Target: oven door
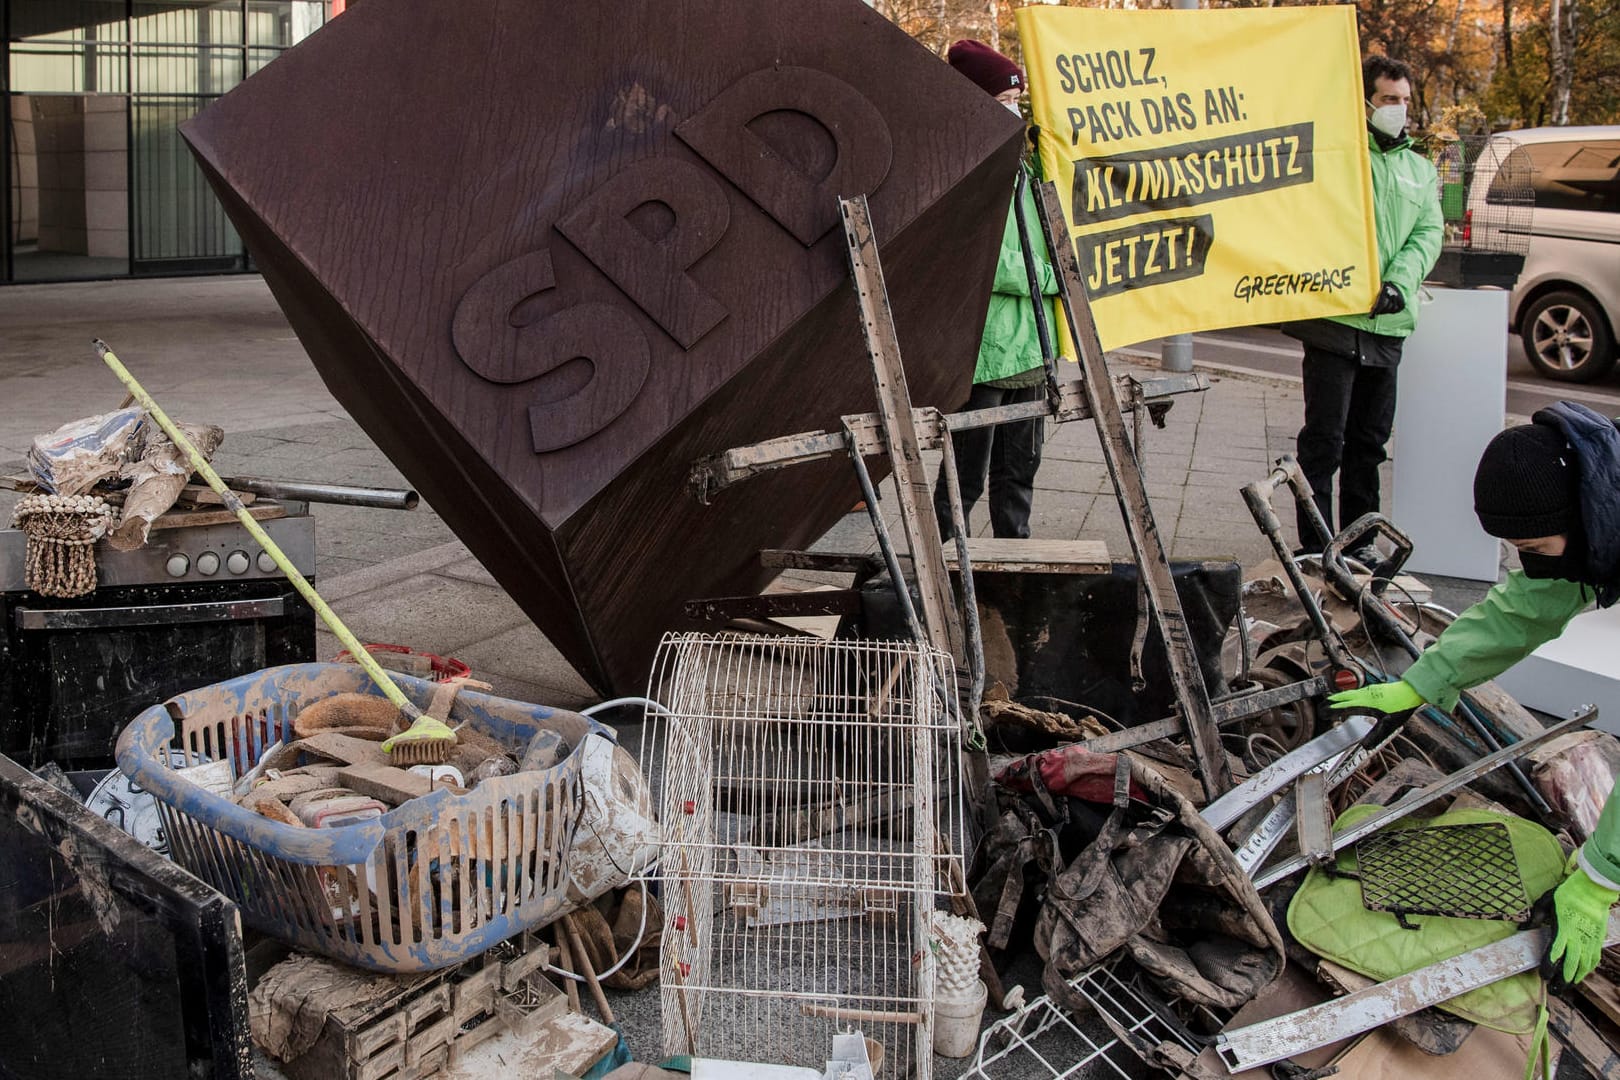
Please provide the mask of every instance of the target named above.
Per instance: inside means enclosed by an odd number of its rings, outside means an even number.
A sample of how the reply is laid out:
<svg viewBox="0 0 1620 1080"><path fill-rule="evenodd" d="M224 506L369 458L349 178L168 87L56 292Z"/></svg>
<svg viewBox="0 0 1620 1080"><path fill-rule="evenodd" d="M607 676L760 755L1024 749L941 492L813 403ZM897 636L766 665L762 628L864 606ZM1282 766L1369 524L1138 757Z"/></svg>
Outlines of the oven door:
<svg viewBox="0 0 1620 1080"><path fill-rule="evenodd" d="M63 601L27 593L6 596L4 616L10 652L11 707L0 719L0 750L32 768L52 759L66 768L112 767L114 743L123 726L144 709L175 694L274 665L314 659L314 612L284 579L222 583L105 587L86 597Z"/></svg>

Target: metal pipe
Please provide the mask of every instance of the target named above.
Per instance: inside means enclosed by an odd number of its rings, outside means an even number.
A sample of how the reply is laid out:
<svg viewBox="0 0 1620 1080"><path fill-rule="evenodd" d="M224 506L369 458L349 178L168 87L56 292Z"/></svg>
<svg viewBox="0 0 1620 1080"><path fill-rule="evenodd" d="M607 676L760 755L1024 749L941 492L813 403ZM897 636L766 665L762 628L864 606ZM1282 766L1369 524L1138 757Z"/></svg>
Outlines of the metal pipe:
<svg viewBox="0 0 1620 1080"><path fill-rule="evenodd" d="M869 472L859 450L854 432L845 424L845 437L869 517L904 618L914 640L926 644L927 639L920 622L890 534L885 523L879 506L877 493Z"/></svg>
<svg viewBox="0 0 1620 1080"><path fill-rule="evenodd" d="M1058 396L1058 383L1056 365L1056 351L1034 253L1032 249L1032 232L1025 216L1024 205L1028 189L1028 179L1024 166L1020 164L1015 190L1014 213L1031 299L1046 378L1049 398L1055 401Z"/></svg>
<svg viewBox="0 0 1620 1080"><path fill-rule="evenodd" d="M975 713L974 727L977 728L977 712L982 701L986 678L986 672L975 586L968 546L966 513L962 503L952 441L942 415L936 410L933 417L942 434L944 449L942 463L943 481L946 485L955 543L958 555L960 587L967 642L967 657L972 680L971 706Z"/></svg>
<svg viewBox="0 0 1620 1080"><path fill-rule="evenodd" d="M1286 483L1293 489L1297 501L1312 504L1307 483L1303 495L1295 482L1304 483L1295 461L1290 456L1283 456L1266 479L1254 481L1242 488L1242 495L1258 526L1270 542L1295 594L1311 625L1313 631L1336 667L1345 668L1353 665L1311 591L1308 583L1294 560L1283 537L1283 526L1275 511L1271 501L1277 486Z"/></svg>
<svg viewBox="0 0 1620 1080"><path fill-rule="evenodd" d="M249 492L269 498L395 510L415 510L421 499L415 490L370 488L299 481L285 481L254 477L231 477L225 479L226 485L233 490Z"/></svg>

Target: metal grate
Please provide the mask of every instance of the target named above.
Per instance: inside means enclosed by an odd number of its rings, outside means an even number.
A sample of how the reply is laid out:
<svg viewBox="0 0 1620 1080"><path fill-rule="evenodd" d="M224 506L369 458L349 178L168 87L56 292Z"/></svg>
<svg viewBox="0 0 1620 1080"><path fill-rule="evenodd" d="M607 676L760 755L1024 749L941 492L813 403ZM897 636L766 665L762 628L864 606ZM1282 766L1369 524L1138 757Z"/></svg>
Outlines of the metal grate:
<svg viewBox="0 0 1620 1080"><path fill-rule="evenodd" d="M1075 1080L1080 1077L1117 1077L1130 1080L1142 1074L1142 1062L1127 1043L1094 1025L1084 1026L1048 996L1041 995L1010 1015L995 1022L981 1035L977 1055L960 1080L1011 1080L1015 1077L1043 1080ZM1085 971L1068 982L1098 1013L1107 1013L1118 1026L1149 1046L1175 1044L1196 1058L1203 1046L1144 982L1138 970L1129 962L1116 959Z"/></svg>
<svg viewBox="0 0 1620 1080"><path fill-rule="evenodd" d="M1356 844L1356 854L1364 907L1404 915L1412 914L1522 922L1529 918L1531 905L1519 870L1508 828L1499 822L1406 829L1380 832Z"/></svg>

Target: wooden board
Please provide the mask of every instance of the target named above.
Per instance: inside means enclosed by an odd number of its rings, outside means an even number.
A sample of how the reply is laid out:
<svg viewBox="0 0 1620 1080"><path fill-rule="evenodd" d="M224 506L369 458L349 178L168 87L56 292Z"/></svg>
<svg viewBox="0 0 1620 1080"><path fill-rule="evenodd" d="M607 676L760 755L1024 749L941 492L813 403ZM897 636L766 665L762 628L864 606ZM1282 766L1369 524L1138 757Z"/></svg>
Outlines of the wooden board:
<svg viewBox="0 0 1620 1080"><path fill-rule="evenodd" d="M547 1020L534 1031L526 1033L522 1043L514 1048L509 1041L494 1042L474 1050L445 1073L449 1080L483 1080L490 1076L549 1078L556 1076L582 1076L613 1049L619 1038L614 1030L579 1013L565 1012ZM498 1048L499 1059L490 1060Z"/></svg>
<svg viewBox="0 0 1620 1080"><path fill-rule="evenodd" d="M367 0L185 124L181 130L329 389L576 669L602 693L641 693L661 634L691 627L680 607L691 598L756 594L773 575L755 560L763 547L809 547L861 497L847 461L822 461L739 484L703 507L687 491L695 460L788 433L836 428L840 415L871 412L876 400L837 212L837 195L868 196L913 403L955 410L966 398L1025 132L1005 109L860 0L803 0L762 10L744 0L625 0L621 3ZM320 170L289 168L285 147L297 143L326 163ZM544 42L545 78L535 78L538 43Z"/></svg>
<svg viewBox="0 0 1620 1080"><path fill-rule="evenodd" d="M1065 574L1105 573L1111 569L1111 562L1105 541L1096 540L1004 539L985 537L972 537L968 541L969 555L975 572L1023 572ZM945 545L947 564L953 570L958 566L954 545Z"/></svg>
<svg viewBox="0 0 1620 1080"><path fill-rule="evenodd" d="M196 510L172 509L152 521L151 529L155 531L168 529L209 526L233 523L239 520L233 511L222 509ZM248 512L253 519L259 521L276 519L288 516L285 507L280 504L268 502L248 508Z"/></svg>
<svg viewBox="0 0 1620 1080"><path fill-rule="evenodd" d="M429 777L393 766L361 763L339 770L337 778L339 785L358 793L378 799L392 806L397 806L408 800L430 794L435 787Z"/></svg>
<svg viewBox="0 0 1620 1080"><path fill-rule="evenodd" d="M343 765L370 764L385 766L389 764L389 757L382 749L381 743L334 732L318 732L293 743L293 748L303 751L306 755L336 761Z"/></svg>
<svg viewBox="0 0 1620 1080"><path fill-rule="evenodd" d="M1620 987L1602 971L1595 971L1579 984L1579 992L1611 1022L1620 1025Z"/></svg>
<svg viewBox="0 0 1620 1080"><path fill-rule="evenodd" d="M210 487L202 484L187 484L180 492L176 502L201 506L219 506L223 504L222 497ZM253 492L239 492L232 492L244 506L250 506L256 502L258 495Z"/></svg>

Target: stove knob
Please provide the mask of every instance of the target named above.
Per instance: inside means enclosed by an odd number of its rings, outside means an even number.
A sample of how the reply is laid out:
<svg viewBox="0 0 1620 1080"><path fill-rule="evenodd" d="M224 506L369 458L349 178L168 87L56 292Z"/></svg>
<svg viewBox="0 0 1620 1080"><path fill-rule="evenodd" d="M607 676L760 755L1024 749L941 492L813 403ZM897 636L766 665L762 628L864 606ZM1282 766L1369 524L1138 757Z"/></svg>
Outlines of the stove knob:
<svg viewBox="0 0 1620 1080"><path fill-rule="evenodd" d="M172 577L183 577L190 568L190 559L185 554L177 553L169 557L165 565L166 572Z"/></svg>
<svg viewBox="0 0 1620 1080"><path fill-rule="evenodd" d="M245 552L239 550L231 552L227 557L226 566L231 574L238 575L245 573L251 565L249 558Z"/></svg>
<svg viewBox="0 0 1620 1080"><path fill-rule="evenodd" d="M206 576L211 576L218 572L220 565L220 560L218 554L210 551L199 555L196 560L196 570Z"/></svg>
<svg viewBox="0 0 1620 1080"><path fill-rule="evenodd" d="M261 551L257 556L256 563L259 570L264 573L272 573L276 571L277 567L273 558L269 553Z"/></svg>

